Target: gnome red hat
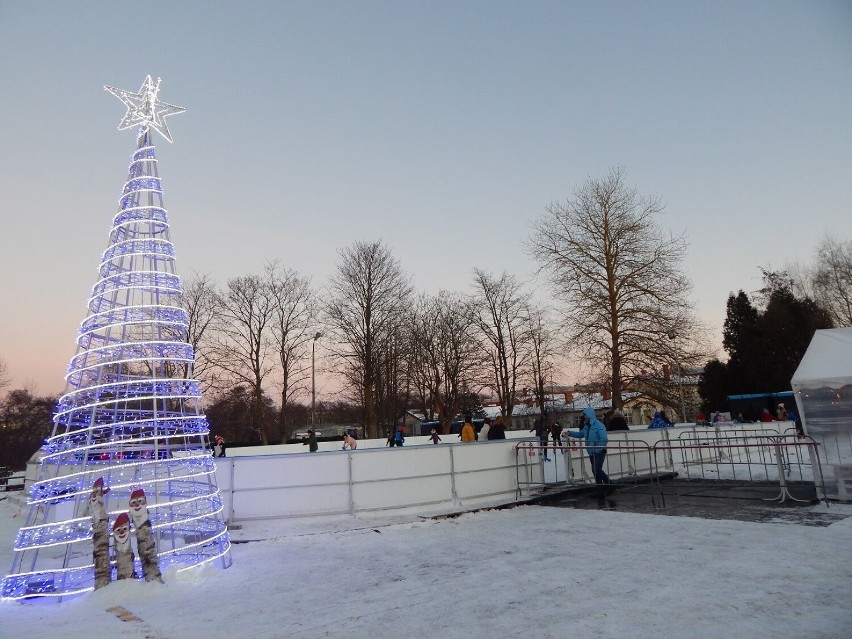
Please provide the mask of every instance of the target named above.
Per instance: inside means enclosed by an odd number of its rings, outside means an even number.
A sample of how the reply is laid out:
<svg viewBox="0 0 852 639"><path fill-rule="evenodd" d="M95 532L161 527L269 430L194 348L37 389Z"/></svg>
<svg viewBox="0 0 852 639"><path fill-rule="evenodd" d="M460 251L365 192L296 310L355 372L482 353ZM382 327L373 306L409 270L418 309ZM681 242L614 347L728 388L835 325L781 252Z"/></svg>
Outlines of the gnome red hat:
<svg viewBox="0 0 852 639"><path fill-rule="evenodd" d="M129 501L129 513L132 518L137 529L148 519L147 506L146 508L147 501L143 489L136 489L131 493Z"/></svg>
<svg viewBox="0 0 852 639"><path fill-rule="evenodd" d="M129 526L129 521L130 523L129 517L126 512L121 512L117 517L113 525L113 531L122 526Z"/></svg>
<svg viewBox="0 0 852 639"><path fill-rule="evenodd" d="M218 435L215 436L215 440L218 444L218 442L222 442L223 440L222 436Z"/></svg>
<svg viewBox="0 0 852 639"><path fill-rule="evenodd" d="M93 484L93 490L100 490L104 495L111 490L107 487L104 487L104 482L103 477L99 477Z"/></svg>

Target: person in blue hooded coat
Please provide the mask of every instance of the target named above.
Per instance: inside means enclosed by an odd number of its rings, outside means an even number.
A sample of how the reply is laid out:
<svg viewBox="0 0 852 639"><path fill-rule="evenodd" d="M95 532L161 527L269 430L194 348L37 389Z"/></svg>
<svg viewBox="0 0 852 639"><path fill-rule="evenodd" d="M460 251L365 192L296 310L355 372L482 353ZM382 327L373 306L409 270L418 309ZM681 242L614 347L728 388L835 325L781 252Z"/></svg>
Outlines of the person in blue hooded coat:
<svg viewBox="0 0 852 639"><path fill-rule="evenodd" d="M607 484L611 483L609 478L603 469L607 451L608 436L604 424L597 419L593 408L588 407L584 409L584 424L580 431L566 431L570 437L584 439L587 452L592 466L592 470L596 484Z"/></svg>
<svg viewBox="0 0 852 639"><path fill-rule="evenodd" d="M667 428L672 425L665 417L663 412L662 416L660 411L655 412L654 416L650 424L649 423L648 429L654 429Z"/></svg>

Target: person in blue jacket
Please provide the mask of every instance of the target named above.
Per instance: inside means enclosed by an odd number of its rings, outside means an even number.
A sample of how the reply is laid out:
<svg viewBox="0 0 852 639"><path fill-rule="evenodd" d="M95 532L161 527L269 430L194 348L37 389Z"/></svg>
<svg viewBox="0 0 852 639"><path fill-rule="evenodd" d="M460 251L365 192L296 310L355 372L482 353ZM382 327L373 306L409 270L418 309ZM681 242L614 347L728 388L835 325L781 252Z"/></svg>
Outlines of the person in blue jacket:
<svg viewBox="0 0 852 639"><path fill-rule="evenodd" d="M588 407L584 409L584 424L580 431L566 431L570 437L584 439L587 452L589 456L596 484L611 484L610 479L603 469L607 450L608 437L604 424L597 419L593 408Z"/></svg>
<svg viewBox="0 0 852 639"><path fill-rule="evenodd" d="M667 419L663 411L657 411L647 429L656 429L667 428L672 426L671 422Z"/></svg>

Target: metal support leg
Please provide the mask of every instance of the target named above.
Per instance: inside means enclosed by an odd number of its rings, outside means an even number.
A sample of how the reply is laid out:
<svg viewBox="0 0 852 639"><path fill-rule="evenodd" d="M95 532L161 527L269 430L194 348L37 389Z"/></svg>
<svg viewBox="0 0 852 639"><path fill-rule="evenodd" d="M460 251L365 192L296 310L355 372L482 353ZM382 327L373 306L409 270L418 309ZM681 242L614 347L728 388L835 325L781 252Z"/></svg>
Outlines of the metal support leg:
<svg viewBox="0 0 852 639"><path fill-rule="evenodd" d="M788 500L805 503L809 500L797 499L791 495L787 487L787 482L784 467L784 458L780 443L776 442L774 446L777 467L779 475L779 482L780 492L779 496L772 498L765 498L764 501L777 501L783 503Z"/></svg>

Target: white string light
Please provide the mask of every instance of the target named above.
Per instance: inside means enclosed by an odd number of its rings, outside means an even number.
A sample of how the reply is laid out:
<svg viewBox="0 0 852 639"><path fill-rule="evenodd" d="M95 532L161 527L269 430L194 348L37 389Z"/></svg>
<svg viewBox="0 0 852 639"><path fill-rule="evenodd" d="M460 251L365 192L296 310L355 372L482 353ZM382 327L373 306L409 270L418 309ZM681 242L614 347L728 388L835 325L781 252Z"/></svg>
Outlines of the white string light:
<svg viewBox="0 0 852 639"><path fill-rule="evenodd" d="M91 542L91 518L82 517L94 481L100 478L109 489L109 519L126 510L131 492L141 488L147 493L152 528L163 563L183 570L215 562L225 568L231 563L228 533L222 518L224 507L215 482L215 469L209 446L209 427L202 411L200 383L191 375L195 352L186 339L189 318L180 305L182 286L177 273L157 164L149 128L172 140L165 118L184 110L158 100L159 86L148 77L138 93L106 87L128 107L119 129L140 126L140 132L108 237L108 246L99 259L98 276L87 302L88 315L79 327L76 353L70 361L66 377L67 386L54 411L54 427L42 450L39 477L30 487L28 519L18 532L12 568L3 580L0 599L19 600L35 597L53 600L93 590L95 565L81 548ZM65 545L67 552L50 550Z"/></svg>
<svg viewBox="0 0 852 639"><path fill-rule="evenodd" d="M160 79L155 84L149 74L138 93L128 91L105 85L105 90L114 95L127 106L127 112L119 125L118 129L123 130L137 126L151 127L158 131L167 141L172 142L172 136L165 121L166 117L184 112L185 108L162 102L158 98Z"/></svg>

